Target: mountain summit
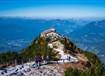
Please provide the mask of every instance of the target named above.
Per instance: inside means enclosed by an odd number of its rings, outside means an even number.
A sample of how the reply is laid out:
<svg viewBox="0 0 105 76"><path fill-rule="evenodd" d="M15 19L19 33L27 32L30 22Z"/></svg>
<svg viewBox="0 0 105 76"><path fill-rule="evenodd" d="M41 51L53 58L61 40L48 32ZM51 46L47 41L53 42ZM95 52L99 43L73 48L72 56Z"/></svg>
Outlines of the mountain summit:
<svg viewBox="0 0 105 76"><path fill-rule="evenodd" d="M23 53L22 51L23 56L27 55L32 57L33 59L35 55L38 56L36 55L40 55L44 57L45 58L48 56L50 59L65 60L66 63L67 61L67 59L70 58L70 61L68 62L76 62L83 61L87 62L88 60L88 58L84 55L82 50L75 45L69 38L67 38L64 36L56 32L57 31L53 28L50 28L50 29L43 31L39 37L40 38L36 38L28 48L24 49ZM28 52L33 53L29 55Z"/></svg>

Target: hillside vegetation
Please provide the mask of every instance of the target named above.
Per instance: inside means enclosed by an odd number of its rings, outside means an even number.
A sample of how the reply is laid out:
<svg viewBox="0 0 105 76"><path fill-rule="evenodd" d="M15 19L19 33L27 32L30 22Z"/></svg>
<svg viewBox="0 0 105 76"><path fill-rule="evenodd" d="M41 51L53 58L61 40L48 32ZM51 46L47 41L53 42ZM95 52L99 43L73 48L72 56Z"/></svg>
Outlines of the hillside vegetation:
<svg viewBox="0 0 105 76"><path fill-rule="evenodd" d="M65 72L65 76L105 76L105 67L103 67L103 65L99 58L93 53L86 51L84 51L84 53L92 64L92 68L91 66L88 70L83 70L71 68L72 67L67 68Z"/></svg>
<svg viewBox="0 0 105 76"><path fill-rule="evenodd" d="M26 58L27 56L31 59L33 60L35 57L36 56L38 56L39 55L44 57L45 59L48 55L49 58L53 58L54 56L53 52L52 54L52 50L49 46L48 48L48 43L47 43L49 39L42 37L44 38L40 37L38 38L36 38L32 43L30 46L23 50L22 51L20 54L20 55L22 58Z"/></svg>

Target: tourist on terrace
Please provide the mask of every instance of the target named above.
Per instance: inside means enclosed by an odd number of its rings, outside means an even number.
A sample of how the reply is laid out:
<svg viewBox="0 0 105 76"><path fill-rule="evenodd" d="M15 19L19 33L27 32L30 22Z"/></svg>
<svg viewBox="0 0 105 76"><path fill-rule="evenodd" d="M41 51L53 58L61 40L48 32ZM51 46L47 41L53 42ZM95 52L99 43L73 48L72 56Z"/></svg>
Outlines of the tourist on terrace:
<svg viewBox="0 0 105 76"><path fill-rule="evenodd" d="M42 60L41 56L37 56L36 59L35 64L36 62L37 66L36 68L39 69L40 67L40 63Z"/></svg>
<svg viewBox="0 0 105 76"><path fill-rule="evenodd" d="M70 61L71 57L69 56L67 56L67 60Z"/></svg>

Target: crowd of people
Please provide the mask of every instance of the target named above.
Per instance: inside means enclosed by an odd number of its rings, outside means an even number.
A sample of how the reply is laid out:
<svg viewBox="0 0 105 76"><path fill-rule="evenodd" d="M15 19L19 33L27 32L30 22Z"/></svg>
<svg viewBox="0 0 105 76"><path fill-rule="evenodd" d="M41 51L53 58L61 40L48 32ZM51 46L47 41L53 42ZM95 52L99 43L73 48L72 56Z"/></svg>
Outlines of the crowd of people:
<svg viewBox="0 0 105 76"><path fill-rule="evenodd" d="M33 67L37 68L38 70L40 66L40 64L41 60L42 62L42 57L40 56L36 56L35 59L35 64L34 62Z"/></svg>
<svg viewBox="0 0 105 76"><path fill-rule="evenodd" d="M45 60L43 56L36 56L35 58L35 62L32 66L35 68L39 69L41 64L41 62L47 61L45 62L48 63L49 61L49 57L47 56Z"/></svg>
<svg viewBox="0 0 105 76"><path fill-rule="evenodd" d="M49 57L48 56L45 58L42 56L36 56L35 58L35 62L32 66L35 68L39 69L41 65L42 62L49 63L50 61ZM67 56L67 60L70 61L71 57L69 56Z"/></svg>

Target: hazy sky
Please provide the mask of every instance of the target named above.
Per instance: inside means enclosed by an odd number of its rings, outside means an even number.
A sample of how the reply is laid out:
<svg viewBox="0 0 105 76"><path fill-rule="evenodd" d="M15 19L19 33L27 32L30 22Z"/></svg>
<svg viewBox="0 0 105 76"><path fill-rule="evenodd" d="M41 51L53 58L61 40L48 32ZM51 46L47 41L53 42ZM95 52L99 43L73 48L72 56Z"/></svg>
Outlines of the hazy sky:
<svg viewBox="0 0 105 76"><path fill-rule="evenodd" d="M65 0L0 0L0 16L9 16L16 17L14 16L19 17L29 17L44 18L74 18L89 17L105 17L105 1L101 0L69 0L71 1Z"/></svg>

